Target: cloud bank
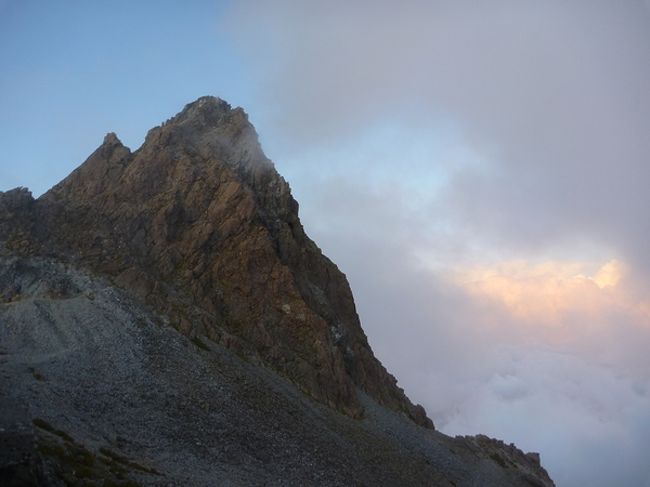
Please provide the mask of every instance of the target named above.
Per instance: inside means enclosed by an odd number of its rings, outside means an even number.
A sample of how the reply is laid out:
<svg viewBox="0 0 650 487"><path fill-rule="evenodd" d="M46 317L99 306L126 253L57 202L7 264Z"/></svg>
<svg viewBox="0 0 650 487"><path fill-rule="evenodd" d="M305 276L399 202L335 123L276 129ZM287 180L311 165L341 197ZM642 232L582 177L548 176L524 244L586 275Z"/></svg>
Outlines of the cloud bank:
<svg viewBox="0 0 650 487"><path fill-rule="evenodd" d="M499 1L487 3L468 1L357 2L236 2L219 28L227 30L251 67L261 106L270 107L254 119L269 153L292 182L308 232L349 276L364 326L377 353L413 398L423 403L441 430L453 434L483 432L540 452L558 486L650 485L650 473L645 454L650 448L650 324L649 193L650 169L650 10L646 1Z"/></svg>
<svg viewBox="0 0 650 487"><path fill-rule="evenodd" d="M560 2L500 1L485 4L478 2L404 2L398 10L392 2L277 2L261 8L257 3L240 3L231 14L229 25L261 81L259 91L269 106L274 106L272 130L296 146L318 143L335 146L341 138L361 131L376 120L388 120L423 132L432 120L445 119L456 125L466 141L484 159L484 167L453 171L441 214L465 225L468 232L494 242L538 250L557 241L597 239L603 244L634 256L637 266L649 267L642 243L650 232L648 220L642 213L650 201L645 186L650 177L648 125L650 121L650 33L648 8L643 2L585 1ZM392 163L398 172L399 160Z"/></svg>

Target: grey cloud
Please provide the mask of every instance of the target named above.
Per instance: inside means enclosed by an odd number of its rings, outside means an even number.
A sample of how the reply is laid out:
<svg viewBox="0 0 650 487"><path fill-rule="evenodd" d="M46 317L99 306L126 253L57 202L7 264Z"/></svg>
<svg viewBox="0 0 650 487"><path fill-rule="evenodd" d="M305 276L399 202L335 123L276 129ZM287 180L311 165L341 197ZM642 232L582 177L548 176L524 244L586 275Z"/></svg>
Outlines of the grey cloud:
<svg viewBox="0 0 650 487"><path fill-rule="evenodd" d="M271 110L269 128L295 146L317 142L335 145L341 136L354 133L377 118L391 118L409 127L424 124L433 115L455 120L472 146L488 160L486 171L461 170L447 189L443 213L432 216L450 218L476 237L533 251L558 241L595 239L635 260L636 265L650 271L644 243L650 236L650 220L644 217L650 200L646 187L650 177L648 128L650 121L650 18L643 2L585 1L406 2L397 7L393 2L330 2L323 4L286 1L260 7L258 3L240 3L230 17L233 35L258 67L261 97L276 110Z"/></svg>
<svg viewBox="0 0 650 487"><path fill-rule="evenodd" d="M650 12L646 1L500 1L492 2L452 1L370 2L236 2L224 24L250 63L266 111L255 120L260 132L284 156L303 161L305 166L288 174L301 202L301 214L308 231L349 277L364 326L377 354L416 401L422 402L444 432L492 434L530 450L539 450L559 485L650 485L646 454L650 447L648 390L650 385L647 345L650 341L650 323L614 307L591 321L578 313L563 323L571 333L567 343L550 345L501 309L467 295L421 261L422 254L436 255L450 269L481 250L530 259L556 249L594 247L630 263L635 280L625 292L645 300L649 289L650 193L647 189L650 178ZM407 188L399 185L405 170L391 154L384 160L354 158L357 168L338 161L325 167L308 165L311 148L345 159L337 148L349 146L368 126L384 120L398 125L419 144L421 138L436 137L438 120L446 120L461 131L464 144L481 157L478 164L444 166L449 178L443 189L432 194L429 202L415 207ZM394 168L394 184L376 179L373 170Z"/></svg>
<svg viewBox="0 0 650 487"><path fill-rule="evenodd" d="M333 179L309 188L310 198L304 211L308 214L321 213L318 221L306 221L308 231L349 276L362 322L376 353L414 399L424 405L442 430L451 434L487 433L528 450L541 450L543 460L560 486L644 485L650 475L642 454L650 448L650 436L643 435L650 420L650 398L644 393L650 386L650 365L646 351L650 330L642 321L635 322L622 312L611 310L595 322L578 313L563 325L572 330L570 341L554 348L536 340L514 318L493 305L472 298L443 277L423 267L415 256L426 237L408 209L408 194L394 193L393 199L380 198L390 190Z"/></svg>

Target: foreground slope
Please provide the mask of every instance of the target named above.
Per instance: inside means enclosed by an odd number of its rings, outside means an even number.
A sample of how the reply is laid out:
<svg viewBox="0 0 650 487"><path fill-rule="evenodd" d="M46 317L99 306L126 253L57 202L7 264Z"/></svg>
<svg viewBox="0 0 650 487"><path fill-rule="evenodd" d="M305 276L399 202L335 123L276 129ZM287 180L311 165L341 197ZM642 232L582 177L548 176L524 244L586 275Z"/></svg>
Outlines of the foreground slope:
<svg viewBox="0 0 650 487"><path fill-rule="evenodd" d="M0 263L0 347L0 445L0 484L5 485L148 485L206 486L227 485L350 485L535 486L552 485L535 457L484 438L451 438L420 426L389 410L359 390L358 397L366 412L362 420L350 418L308 398L291 383L263 367L252 365L204 336L189 339L164 323L164 319L106 281L65 264L42 258L1 258ZM27 483L10 483L18 478Z"/></svg>

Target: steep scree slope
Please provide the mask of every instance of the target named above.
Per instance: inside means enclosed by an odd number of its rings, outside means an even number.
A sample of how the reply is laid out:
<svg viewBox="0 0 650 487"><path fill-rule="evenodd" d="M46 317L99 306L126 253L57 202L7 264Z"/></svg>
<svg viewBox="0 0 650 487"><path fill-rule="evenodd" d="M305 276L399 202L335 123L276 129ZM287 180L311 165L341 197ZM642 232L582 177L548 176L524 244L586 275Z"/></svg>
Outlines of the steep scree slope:
<svg viewBox="0 0 650 487"><path fill-rule="evenodd" d="M386 410L361 391L357 395L366 412L363 419L351 419L307 397L288 381L264 367L251 364L202 335L189 340L125 292L104 279L52 259L4 257L0 256L0 486L38 486L236 486L257 485L280 486L500 486L552 486L537 457L485 437L450 438L434 430L419 427L400 413Z"/></svg>

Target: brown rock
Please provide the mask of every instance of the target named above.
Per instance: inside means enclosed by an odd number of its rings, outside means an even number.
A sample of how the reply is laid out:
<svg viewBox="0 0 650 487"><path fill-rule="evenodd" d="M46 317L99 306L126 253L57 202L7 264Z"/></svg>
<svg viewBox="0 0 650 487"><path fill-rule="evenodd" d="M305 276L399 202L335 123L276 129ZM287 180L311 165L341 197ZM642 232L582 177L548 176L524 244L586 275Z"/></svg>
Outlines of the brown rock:
<svg viewBox="0 0 650 487"><path fill-rule="evenodd" d="M109 133L100 147L74 172L35 202L21 191L10 197L0 194L0 230L11 227L15 238L26 235L31 244L20 252L45 254L78 263L106 275L170 317L172 323L187 335L206 334L243 354L259 359L287 377L312 397L356 418L363 414L356 392L357 387L391 409L402 411L421 426L434 427L421 406L414 406L374 355L359 322L349 285L344 275L306 235L298 217L298 207L287 184L261 150L256 133L242 109L234 108L218 98L202 97L164 124L149 131L143 146L134 152L123 146L115 134Z"/></svg>

